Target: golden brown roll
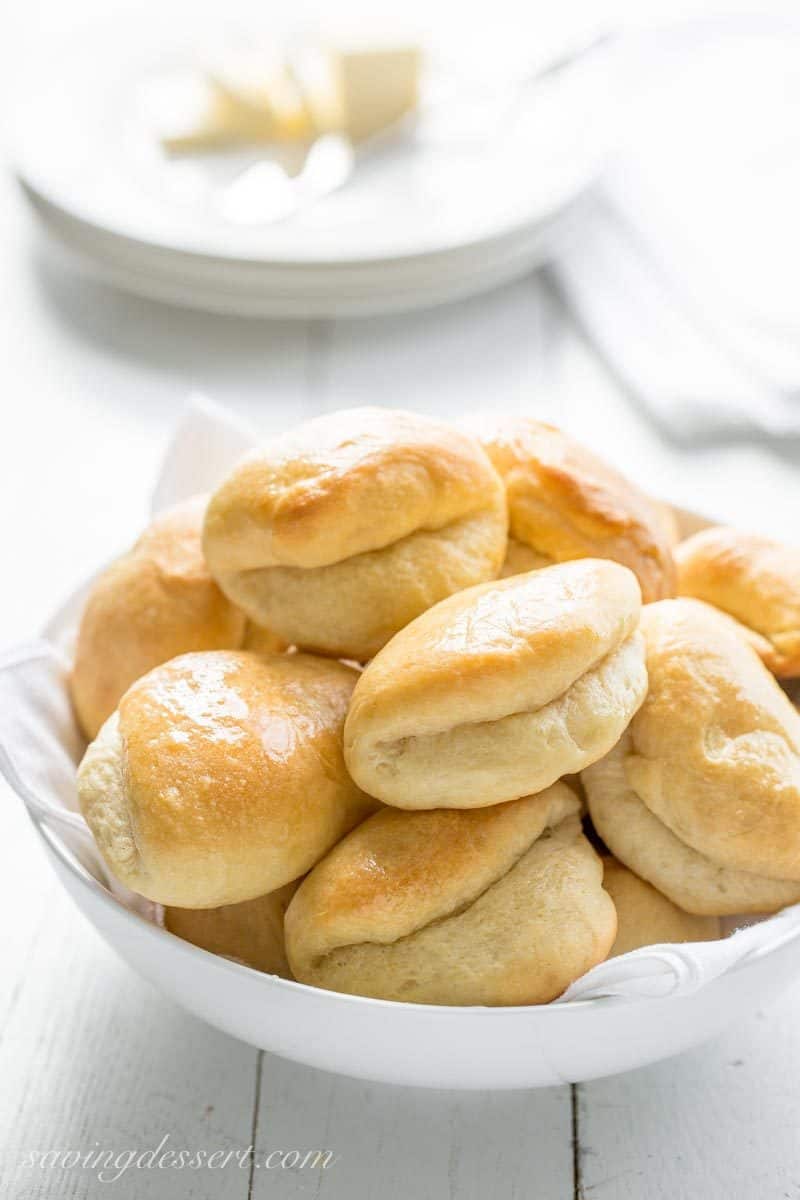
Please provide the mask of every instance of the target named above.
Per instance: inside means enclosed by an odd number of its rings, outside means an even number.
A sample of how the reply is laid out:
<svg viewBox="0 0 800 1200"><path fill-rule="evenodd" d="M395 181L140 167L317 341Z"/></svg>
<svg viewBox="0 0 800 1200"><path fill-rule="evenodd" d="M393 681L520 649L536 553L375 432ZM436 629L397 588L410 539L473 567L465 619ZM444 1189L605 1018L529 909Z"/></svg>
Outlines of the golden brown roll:
<svg viewBox="0 0 800 1200"><path fill-rule="evenodd" d="M700 854L679 838L649 810L630 785L626 773L626 762L630 754L630 734L626 732L618 745L603 759L585 771L582 776L593 823L600 836L616 857L687 913L719 916L770 913L800 901L800 882L768 877L723 866Z"/></svg>
<svg viewBox="0 0 800 1200"><path fill-rule="evenodd" d="M505 572L510 574L520 557L515 541L530 549L540 561L560 562L584 558L610 558L630 568L638 577L645 603L674 595L675 575L671 549L671 534L661 504L650 499L632 483L557 428L525 417L507 417L497 421L482 416L471 424L506 485L509 510L510 556Z"/></svg>
<svg viewBox="0 0 800 1200"><path fill-rule="evenodd" d="M84 756L78 775L80 808L111 871L131 889L161 904L187 908L211 908L253 899L276 889L306 872L339 838L376 806L348 777L342 755L342 726L357 672L343 664L307 655L258 655L240 650L184 655L156 668L131 687Z"/></svg>
<svg viewBox="0 0 800 1200"><path fill-rule="evenodd" d="M414 414L375 408L346 410L307 423L245 458L212 496L205 519L204 548L211 571L225 592L255 621L270 628L289 643L331 655L366 661L408 622L441 599L468 586L496 577L505 556L507 515L503 485L477 441L442 424Z"/></svg>
<svg viewBox="0 0 800 1200"><path fill-rule="evenodd" d="M296 880L275 891L255 899L211 909L190 909L167 907L164 911L164 926L169 932L207 951L236 961L261 971L292 979L285 949L284 920L286 909L299 884Z"/></svg>
<svg viewBox="0 0 800 1200"><path fill-rule="evenodd" d="M727 613L744 626L756 651L771 671L779 677L800 676L800 550L756 535L724 527L711 527L685 540L676 550L679 594L706 601Z"/></svg>
<svg viewBox="0 0 800 1200"><path fill-rule="evenodd" d="M614 906L602 888L602 863L580 831L579 802L564 784L557 784L539 795L478 811L378 812L342 841L314 869L299 888L286 913L287 958L298 980L331 990L406 1002L463 1005L508 1005L546 1003L606 956L616 933Z"/></svg>
<svg viewBox="0 0 800 1200"><path fill-rule="evenodd" d="M644 607L641 623L647 649L648 695L621 743L606 757L582 772L590 811L598 831L615 856L687 911L719 915L773 910L800 898L800 715L728 618L700 601L681 598Z"/></svg>
<svg viewBox="0 0 800 1200"><path fill-rule="evenodd" d="M180 653L198 650L240 647L245 634L245 616L225 596L210 576L201 548L201 534L206 500L200 495L157 516L130 552L111 565L93 584L82 615L70 685L77 716L85 734L92 739L130 685L148 671Z"/></svg>
<svg viewBox="0 0 800 1200"><path fill-rule="evenodd" d="M719 917L693 915L682 910L648 883L611 857L605 857L604 862L603 886L613 900L617 915L617 934L609 956L614 957L648 945L705 941L719 939L722 935Z"/></svg>
<svg viewBox="0 0 800 1200"><path fill-rule="evenodd" d="M469 808L490 805L538 792L564 775L579 771L613 747L644 698L647 684L642 640L637 632L641 594L631 571L610 561L587 559L555 566L469 589L438 604L400 632L368 665L356 685L345 729L345 756L350 773L365 791L401 808Z"/></svg>

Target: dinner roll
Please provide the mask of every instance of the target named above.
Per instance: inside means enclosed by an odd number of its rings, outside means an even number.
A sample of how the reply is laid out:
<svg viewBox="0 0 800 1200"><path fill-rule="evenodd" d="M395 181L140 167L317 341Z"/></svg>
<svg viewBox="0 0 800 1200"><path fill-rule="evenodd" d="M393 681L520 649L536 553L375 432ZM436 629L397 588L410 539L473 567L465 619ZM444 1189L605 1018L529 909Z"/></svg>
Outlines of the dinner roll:
<svg viewBox="0 0 800 1200"><path fill-rule="evenodd" d="M649 945L715 940L723 935L718 917L693 915L682 910L665 896L613 858L607 856L604 860L603 886L613 900L617 915L617 934L609 958Z"/></svg>
<svg viewBox="0 0 800 1200"><path fill-rule="evenodd" d="M410 413L374 408L345 410L308 422L244 458L213 495L205 518L204 549L211 571L225 592L255 620L273 630L287 642L330 655L366 661L409 621L449 594L497 576L505 554L507 516L503 484L475 439L430 419Z"/></svg>
<svg viewBox="0 0 800 1200"><path fill-rule="evenodd" d="M800 898L800 715L727 616L694 599L677 599L644 607L641 624L647 648L648 696L630 725L629 736L607 757L582 773L591 813L599 834L617 857L686 910L714 914L768 911Z"/></svg>
<svg viewBox="0 0 800 1200"><path fill-rule="evenodd" d="M345 727L345 756L351 775L366 792L401 808L480 808L540 791L564 775L581 769L610 750L643 700L647 685L643 643L637 632L641 596L633 573L610 561L584 559L475 587L441 602L404 629L369 663L356 685Z"/></svg>
<svg viewBox="0 0 800 1200"><path fill-rule="evenodd" d="M634 754L625 768L632 785L651 811L689 845L723 865L776 877L800 880L800 716L752 650L711 607L694 600L681 599L644 607L641 624L646 646L650 691L632 727Z"/></svg>
<svg viewBox="0 0 800 1200"><path fill-rule="evenodd" d="M161 904L189 908L211 908L261 897L306 872L335 842L375 806L348 777L342 757L342 726L357 672L342 664L306 655L259 655L242 651L219 651L184 655L156 668L131 687L86 753L78 775L80 808L111 871L131 889Z"/></svg>
<svg viewBox="0 0 800 1200"><path fill-rule="evenodd" d="M287 907L298 885L297 879L277 890L255 899L211 909L190 909L167 907L164 911L164 926L169 932L207 951L233 960L261 971L287 978L292 978L285 951L284 918Z"/></svg>
<svg viewBox="0 0 800 1200"><path fill-rule="evenodd" d="M672 596L675 590L674 566L671 550L671 533L661 505L647 496L623 476L557 428L529 418L479 416L470 423L507 486L510 544L520 542L545 561L557 562L585 558L610 558L630 568L637 575L645 602ZM505 570L513 570L513 558Z"/></svg>
<svg viewBox="0 0 800 1200"><path fill-rule="evenodd" d="M800 676L800 550L759 536L724 527L713 527L694 534L676 549L679 593L706 601L732 616L744 626L756 651L771 671L780 677Z"/></svg>
<svg viewBox="0 0 800 1200"><path fill-rule="evenodd" d="M768 877L723 866L696 851L679 838L649 810L630 785L626 772L626 763L631 755L630 733L626 732L618 745L604 758L582 773L592 824L616 857L687 913L727 916L770 913L800 901L800 882Z"/></svg>
<svg viewBox="0 0 800 1200"><path fill-rule="evenodd" d="M201 536L206 499L200 495L157 516L132 549L103 572L92 585L81 619L70 686L77 717L87 737L93 738L129 686L149 670L179 654L189 651L239 647L245 635L245 616L225 596L210 576L202 553Z"/></svg>
<svg viewBox="0 0 800 1200"><path fill-rule="evenodd" d="M541 794L484 810L409 812L386 809L371 817L335 847L302 882L286 913L286 942L289 961L297 980L331 990L406 1002L463 1005L508 1005L546 1003L561 994L569 984L606 956L616 934L615 906L602 888L602 863L581 833L578 799L560 782Z"/></svg>

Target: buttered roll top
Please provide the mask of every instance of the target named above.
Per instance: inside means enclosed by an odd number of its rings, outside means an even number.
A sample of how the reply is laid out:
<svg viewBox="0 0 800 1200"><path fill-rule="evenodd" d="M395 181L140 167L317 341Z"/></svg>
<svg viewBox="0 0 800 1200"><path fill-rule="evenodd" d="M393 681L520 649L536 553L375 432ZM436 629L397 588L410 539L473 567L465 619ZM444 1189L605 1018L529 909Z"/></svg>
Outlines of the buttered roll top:
<svg viewBox="0 0 800 1200"><path fill-rule="evenodd" d="M770 670L779 677L788 678L800 676L800 549L782 544L760 536L724 527L711 527L684 541L676 550L680 594L705 601L724 611L739 622L748 633L751 644Z"/></svg>
<svg viewBox="0 0 800 1200"><path fill-rule="evenodd" d="M205 521L204 544L208 564L224 591L258 621L299 646L364 661L410 620L448 594L498 575L506 549L506 509L503 485L477 440L437 422L408 412L367 408L342 411L310 422L273 441L244 459L212 496Z"/></svg>
<svg viewBox="0 0 800 1200"><path fill-rule="evenodd" d="M637 577L646 603L675 594L675 570L671 550L671 536L661 506L618 472L559 429L525 417L492 418L480 416L470 423L506 485L509 510L509 554L504 572L511 573L519 563L561 562L588 557L612 559L630 568ZM525 548L536 558L527 557Z"/></svg>
<svg viewBox="0 0 800 1200"><path fill-rule="evenodd" d="M550 567L469 589L440 603L403 630L371 661L356 685L345 729L345 756L350 773L363 789L391 805L407 808L482 807L537 792L602 756L614 745L644 698L647 684L643 644L637 631L641 593L631 571L610 561L584 560Z"/></svg>
<svg viewBox="0 0 800 1200"><path fill-rule="evenodd" d="M376 806L350 779L342 758L342 726L357 672L341 664L307 655L269 655L222 651L182 656L152 671L130 689L85 755L78 772L80 808L111 871L130 888L161 904L187 908L210 908L256 898L280 887L306 872L342 835Z"/></svg>

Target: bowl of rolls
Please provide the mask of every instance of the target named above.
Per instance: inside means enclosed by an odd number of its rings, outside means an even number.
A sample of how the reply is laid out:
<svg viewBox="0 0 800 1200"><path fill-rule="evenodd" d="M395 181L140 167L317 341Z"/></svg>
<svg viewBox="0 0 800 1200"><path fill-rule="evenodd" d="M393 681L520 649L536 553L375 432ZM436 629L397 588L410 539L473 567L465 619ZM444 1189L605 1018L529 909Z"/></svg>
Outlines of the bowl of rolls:
<svg viewBox="0 0 800 1200"><path fill-rule="evenodd" d="M697 1044L764 1003L800 969L800 776L800 718L791 691L800 670L800 550L690 517L653 498L568 435L527 416L485 416L453 425L412 412L365 408L339 411L301 425L248 451L205 491L159 512L136 543L61 610L48 635L70 634L60 687L74 725L74 808L95 856L77 854L39 812L34 821L58 875L80 908L128 963L186 1009L231 1034L288 1058L352 1076L403 1084L466 1088L533 1087L587 1079L649 1063ZM631 964L715 961L726 964L673 993L585 990L584 981L627 978ZM735 938L749 938L747 954L729 957Z"/></svg>

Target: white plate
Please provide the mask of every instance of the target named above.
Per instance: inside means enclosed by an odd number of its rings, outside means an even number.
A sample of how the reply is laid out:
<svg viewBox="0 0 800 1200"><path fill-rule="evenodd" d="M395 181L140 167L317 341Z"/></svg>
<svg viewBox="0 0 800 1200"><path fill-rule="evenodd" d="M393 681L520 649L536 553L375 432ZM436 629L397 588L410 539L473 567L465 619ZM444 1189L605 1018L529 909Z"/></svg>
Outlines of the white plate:
<svg viewBox="0 0 800 1200"><path fill-rule="evenodd" d="M115 286L145 297L205 311L253 317L361 317L450 302L504 283L549 260L571 235L581 202L578 198L553 219L510 238L485 245L479 254L450 255L444 265L436 255L410 258L387 267L364 264L333 264L318 271L291 264L266 265L218 260L198 255L167 255L144 245L98 232L29 192L29 199L47 231L77 264Z"/></svg>
<svg viewBox="0 0 800 1200"><path fill-rule="evenodd" d="M122 286L159 297L227 311L305 314L342 310L342 288L358 293L350 302L354 311L369 311L369 297L380 297L380 309L426 303L490 285L524 268L536 261L555 220L594 180L604 159L610 126L603 58L593 59L529 92L529 100L495 116L479 138L428 141L379 164L369 164L345 188L288 221L261 227L234 226L217 217L208 201L212 181L235 167L219 159L170 160L160 152L143 104L153 77L187 66L185 54L145 44L137 31L117 30L107 51L83 38L55 48L19 100L14 155L17 172L51 231ZM198 288L185 282L196 266L204 276ZM337 277L334 269L353 273L351 280Z"/></svg>

